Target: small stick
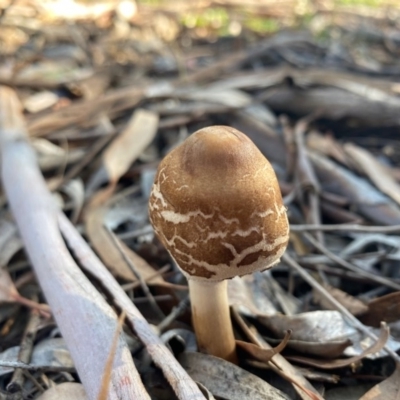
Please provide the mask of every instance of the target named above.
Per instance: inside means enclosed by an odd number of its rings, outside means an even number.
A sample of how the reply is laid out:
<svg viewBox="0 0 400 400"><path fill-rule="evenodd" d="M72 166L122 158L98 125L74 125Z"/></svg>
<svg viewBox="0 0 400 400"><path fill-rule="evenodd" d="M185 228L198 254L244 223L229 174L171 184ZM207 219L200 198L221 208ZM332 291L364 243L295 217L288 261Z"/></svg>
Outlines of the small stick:
<svg viewBox="0 0 400 400"><path fill-rule="evenodd" d="M168 264L164 266L163 266L152 275L145 279L145 281L147 284L152 280L162 275L167 272L170 268L170 265ZM129 283L121 285L122 288L126 291L137 288L142 285L141 284L140 282L133 282Z"/></svg>
<svg viewBox="0 0 400 400"><path fill-rule="evenodd" d="M165 316L161 309L158 305L153 296L146 282L142 276L126 254L120 243L118 239L112 231L105 227L113 242L121 254L121 255L139 282L141 287L151 306L157 315L160 319L164 319Z"/></svg>
<svg viewBox="0 0 400 400"><path fill-rule="evenodd" d="M305 146L304 136L309 124L316 117L316 113L300 120L296 124L294 130L294 137L297 148L297 166L295 175L301 188L302 188L303 196L299 196L299 201L303 197L303 207L307 221L313 224L321 224L321 218L320 193L321 192L320 185L312 163L309 158ZM323 231L315 231L315 240L322 245L325 239ZM328 283L328 279L318 264L317 269L319 280Z"/></svg>
<svg viewBox="0 0 400 400"><path fill-rule="evenodd" d="M400 285L395 283L390 280L378 275L375 275L356 266L336 255L329 250L318 242L313 236L306 232L303 232L304 237L318 250L320 251L332 260L343 267L353 272L368 278L373 281L385 286L396 290L400 290Z"/></svg>
<svg viewBox="0 0 400 400"><path fill-rule="evenodd" d="M332 267L325 265L318 265L318 267L315 264L303 261L295 258L295 260L301 264L304 269L314 271L320 269L327 275L335 276L344 279L365 283L371 282L370 278L354 273L344 270ZM275 271L283 271L285 267L276 267ZM379 287L382 288L382 286Z"/></svg>
<svg viewBox="0 0 400 400"><path fill-rule="evenodd" d="M188 308L190 304L190 300L189 296L186 296L177 306L173 308L170 314L159 324L158 325L157 327L161 333L163 331L177 318Z"/></svg>
<svg viewBox="0 0 400 400"><path fill-rule="evenodd" d="M24 370L37 371L61 372L66 372L75 373L76 371L75 367L56 366L44 365L35 365L29 364L19 361L8 361L0 360L0 367L9 368L16 368Z"/></svg>
<svg viewBox="0 0 400 400"><path fill-rule="evenodd" d="M20 346L18 357L18 361L25 363L29 362L31 358L33 347L33 343L35 339L37 331L40 321L40 316L38 311L34 309L30 310L30 316L21 341ZM11 393L21 392L23 387L24 379L24 375L21 368L19 368L14 371L12 378L7 386L7 390Z"/></svg>
<svg viewBox="0 0 400 400"><path fill-rule="evenodd" d="M167 301L171 300L173 298L171 295L165 294L167 295L161 295L153 296L153 299L158 302ZM132 300L134 304L139 304L149 302L149 298L147 297L137 297Z"/></svg>
<svg viewBox="0 0 400 400"><path fill-rule="evenodd" d="M42 393L46 391L47 388L48 390L48 386L45 386L45 387L37 380L35 376L34 377L28 369L22 369L23 373L27 379L29 379L31 383L35 386L40 393Z"/></svg>
<svg viewBox="0 0 400 400"><path fill-rule="evenodd" d="M131 231L124 232L117 235L119 239L124 240L133 239L143 235L147 235L148 234L153 233L153 229L150 224L148 225L147 225L142 228Z"/></svg>
<svg viewBox="0 0 400 400"><path fill-rule="evenodd" d="M355 232L378 233L400 233L400 225L384 226L367 226L355 224L327 224L323 225L305 224L290 224L290 230L294 232L311 231L317 231L336 232L334 231L342 232L351 231Z"/></svg>
<svg viewBox="0 0 400 400"><path fill-rule="evenodd" d="M91 146L88 152L84 158L83 158L77 163L68 171L60 182L58 182L57 187L53 189L58 189L78 175L90 162L114 137L114 133L111 133L103 137L102 137Z"/></svg>

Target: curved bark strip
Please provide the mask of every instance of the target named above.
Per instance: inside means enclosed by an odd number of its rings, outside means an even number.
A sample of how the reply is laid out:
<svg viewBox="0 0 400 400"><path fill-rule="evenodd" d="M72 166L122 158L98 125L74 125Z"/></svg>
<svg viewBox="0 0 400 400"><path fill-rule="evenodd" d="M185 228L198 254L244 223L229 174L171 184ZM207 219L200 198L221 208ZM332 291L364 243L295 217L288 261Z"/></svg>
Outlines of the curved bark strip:
<svg viewBox="0 0 400 400"><path fill-rule="evenodd" d="M98 395L107 358L117 326L117 319L115 313L80 270L66 247L58 226L58 216L60 212L52 198L37 164L35 155L27 140L23 117L20 111L20 103L15 93L10 88L0 87L0 143L2 178L7 197L26 249L41 287L68 347L89 399L95 400ZM121 334L114 357L112 374L107 397L110 400L150 399L135 367L129 350Z"/></svg>

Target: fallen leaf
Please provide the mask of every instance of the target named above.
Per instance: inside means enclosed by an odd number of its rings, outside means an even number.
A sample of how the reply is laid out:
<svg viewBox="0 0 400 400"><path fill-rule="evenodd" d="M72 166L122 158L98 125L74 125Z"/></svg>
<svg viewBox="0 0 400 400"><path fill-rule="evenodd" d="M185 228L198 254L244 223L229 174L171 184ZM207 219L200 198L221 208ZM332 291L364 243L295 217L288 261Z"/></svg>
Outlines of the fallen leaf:
<svg viewBox="0 0 400 400"><path fill-rule="evenodd" d="M379 189L384 193L400 204L400 185L388 172L388 168L383 165L367 150L353 144L348 143L344 145L344 149L348 155L374 184Z"/></svg>
<svg viewBox="0 0 400 400"><path fill-rule="evenodd" d="M306 138L307 147L332 158L344 165L348 166L348 162L347 157L344 151L342 146L338 143L332 135L323 135L315 131L311 131Z"/></svg>
<svg viewBox="0 0 400 400"><path fill-rule="evenodd" d="M115 276L131 281L136 281L136 277L125 261L119 249L114 245L113 241L104 225L105 218L108 211L104 205L97 207L90 207L86 214L85 223L86 233L90 242L104 263ZM156 272L149 264L121 241L120 243L125 253L139 272L144 280L154 276ZM150 281L154 284L165 282L161 276L157 276Z"/></svg>
<svg viewBox="0 0 400 400"><path fill-rule="evenodd" d="M199 353L186 353L180 354L179 361L193 379L206 387L215 396L222 399L231 400L241 400L245 399L258 400L289 400L289 397L260 378L229 362L213 356Z"/></svg>
<svg viewBox="0 0 400 400"><path fill-rule="evenodd" d="M203 88L196 90L192 90L188 93L180 97L195 100L200 100L207 101L207 103L212 103L221 104L229 107L236 108L243 108L250 105L252 102L251 96L243 91L235 89L223 89L216 84L215 87Z"/></svg>
<svg viewBox="0 0 400 400"><path fill-rule="evenodd" d="M106 149L103 156L103 165L108 175L109 181L113 183L117 182L122 175L128 170L130 166L139 156L142 152L151 142L154 138L158 128L158 115L152 112L142 109L135 111L127 125L120 135L115 138Z"/></svg>
<svg viewBox="0 0 400 400"><path fill-rule="evenodd" d="M395 292L380 297L372 300L368 304L368 312L360 317L360 320L366 325L378 327L382 321L389 323L397 321L400 319L400 292Z"/></svg>
<svg viewBox="0 0 400 400"><path fill-rule="evenodd" d="M371 346L365 350L360 354L356 356L345 359L326 360L318 359L312 359L304 357L298 356L287 356L287 358L293 361L305 364L311 366L324 369L329 369L344 368L357 363L368 355L371 354L380 352L383 348L387 341L389 337L390 331L386 325L382 325L381 333L377 341Z"/></svg>
<svg viewBox="0 0 400 400"><path fill-rule="evenodd" d="M30 113L36 113L42 111L55 105L59 101L59 97L56 93L49 91L40 91L24 99L23 104L24 108Z"/></svg>
<svg viewBox="0 0 400 400"><path fill-rule="evenodd" d="M204 396L205 396L207 400L215 400L215 398L212 394L205 386L198 382L195 382L201 391Z"/></svg>
<svg viewBox="0 0 400 400"><path fill-rule="evenodd" d="M62 338L49 338L41 341L34 347L30 363L31 365L43 367L50 367L54 366L59 367L64 367L67 369L73 368L74 364L64 341ZM18 346L9 348L0 354L0 361L16 361L18 357L20 347ZM8 367L0 367L0 376L7 374L13 371L13 369Z"/></svg>
<svg viewBox="0 0 400 400"><path fill-rule="evenodd" d="M358 316L365 314L368 310L368 305L358 299L339 289L324 283L323 286L333 297L350 311L353 315ZM331 304L319 291L313 290L313 300L323 308L327 310L335 310Z"/></svg>
<svg viewBox="0 0 400 400"><path fill-rule="evenodd" d="M327 158L310 151L309 156L312 161L323 190L347 198L353 210L365 217L378 224L391 225L400 223L400 210L399 206L366 180L360 177Z"/></svg>
<svg viewBox="0 0 400 400"><path fill-rule="evenodd" d="M286 346L289 340L291 333L289 330L279 345L273 348L269 349L263 348L255 344L238 340L236 340L236 345L251 355L255 359L262 362L269 362L273 356L282 352Z"/></svg>
<svg viewBox="0 0 400 400"><path fill-rule="evenodd" d="M280 353L274 355L272 360L268 362L269 367L272 369L286 380L291 383L302 400L322 400L322 396L318 392L295 366L288 362ZM261 336L256 329L246 324L244 320L235 307L232 307L232 316L248 339L253 343L266 350L271 350L272 348Z"/></svg>
<svg viewBox="0 0 400 400"><path fill-rule="evenodd" d="M290 316L279 314L268 316L259 316L258 320L279 338L283 338L283 333L289 329L293 332L287 346L303 353L317 355L331 358L335 358L341 355L346 347L351 344L350 337L357 334L356 329L347 324L340 313L337 311L314 311Z"/></svg>
<svg viewBox="0 0 400 400"><path fill-rule="evenodd" d="M64 168L67 164L75 162L79 160L85 154L84 150L80 149L76 149L67 151L61 147L54 144L46 139L40 138L33 138L32 141L32 145L35 149L38 160L39 165L42 171L48 171L55 168Z"/></svg>
<svg viewBox="0 0 400 400"><path fill-rule="evenodd" d="M73 223L76 223L81 212L84 204L85 198L84 185L81 179L74 179L69 181L60 188L60 191L66 194L71 200L72 206L72 210L70 218Z"/></svg>
<svg viewBox="0 0 400 400"><path fill-rule="evenodd" d="M244 315L255 317L260 314L274 314L278 311L270 299L273 298L267 294L269 294L267 290L262 290L257 284L255 274L242 277L236 277L228 281L228 288L229 304L238 308Z"/></svg>

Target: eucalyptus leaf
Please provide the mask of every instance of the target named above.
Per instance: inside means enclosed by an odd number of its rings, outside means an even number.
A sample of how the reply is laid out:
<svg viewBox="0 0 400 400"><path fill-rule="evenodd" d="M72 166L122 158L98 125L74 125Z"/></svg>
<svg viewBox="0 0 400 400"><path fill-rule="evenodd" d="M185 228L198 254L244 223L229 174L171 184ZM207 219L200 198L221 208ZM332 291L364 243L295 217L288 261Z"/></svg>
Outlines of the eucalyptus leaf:
<svg viewBox="0 0 400 400"><path fill-rule="evenodd" d="M179 357L179 361L189 374L193 380L202 384L216 397L227 400L241 400L245 399L258 400L279 400L290 399L287 395L275 388L265 381L258 377L231 363L222 359L209 355L198 353L192 353L188 352L183 354Z"/></svg>

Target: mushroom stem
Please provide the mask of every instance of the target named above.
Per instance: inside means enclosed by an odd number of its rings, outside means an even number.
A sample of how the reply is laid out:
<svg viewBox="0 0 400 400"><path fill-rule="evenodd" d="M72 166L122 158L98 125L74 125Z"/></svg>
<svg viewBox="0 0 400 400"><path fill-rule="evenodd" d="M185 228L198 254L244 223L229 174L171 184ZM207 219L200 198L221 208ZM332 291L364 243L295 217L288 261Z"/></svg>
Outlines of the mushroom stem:
<svg viewBox="0 0 400 400"><path fill-rule="evenodd" d="M227 290L227 281L204 281L193 279L188 279L191 302L193 323L196 334L198 345L201 351L227 360L237 364L236 346L229 309Z"/></svg>

